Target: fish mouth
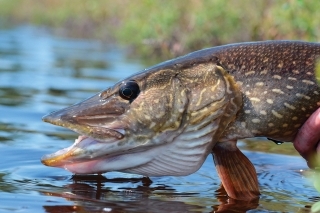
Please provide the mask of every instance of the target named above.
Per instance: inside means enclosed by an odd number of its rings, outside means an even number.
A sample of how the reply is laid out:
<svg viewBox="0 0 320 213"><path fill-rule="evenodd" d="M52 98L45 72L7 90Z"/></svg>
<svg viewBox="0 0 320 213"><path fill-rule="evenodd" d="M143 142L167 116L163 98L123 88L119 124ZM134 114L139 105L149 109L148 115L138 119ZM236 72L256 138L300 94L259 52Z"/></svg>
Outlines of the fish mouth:
<svg viewBox="0 0 320 213"><path fill-rule="evenodd" d="M146 147L136 147L133 143L125 144L126 140L117 140L117 138L113 138L107 141L100 141L88 136L80 135L71 146L58 151L54 153L43 156L41 161L44 165L49 166L62 168L75 174L99 174L111 171L118 171L126 172L133 168L135 168L145 164L151 161L158 151L157 147L150 148Z"/></svg>
<svg viewBox="0 0 320 213"><path fill-rule="evenodd" d="M100 171L98 164L101 162L107 163L107 161L111 161L125 153L117 154L115 153L111 154L112 152L111 150L116 146L117 138L115 137L109 139L108 142L102 141L97 140L91 137L84 135L80 135L71 146L60 150L54 153L45 155L41 158L41 162L46 166L57 167L63 168L73 173L82 174L99 173ZM116 131L112 131L112 135L117 135L122 134Z"/></svg>
<svg viewBox="0 0 320 213"><path fill-rule="evenodd" d="M120 146L119 143L124 143L126 139L128 127L127 123L121 119L121 116L124 112L124 107L118 106L109 107L106 105L101 106L99 99L96 95L87 100L64 109L50 113L42 118L43 121L70 129L80 135L70 147L62 149L54 153L43 156L41 160L42 163L47 166L58 167L66 169L74 173L96 173L102 170L97 167L95 169L93 165L103 160L109 159L112 160L116 156L123 151L123 146ZM76 170L74 169L75 165L78 165ZM79 165L82 165L80 169Z"/></svg>

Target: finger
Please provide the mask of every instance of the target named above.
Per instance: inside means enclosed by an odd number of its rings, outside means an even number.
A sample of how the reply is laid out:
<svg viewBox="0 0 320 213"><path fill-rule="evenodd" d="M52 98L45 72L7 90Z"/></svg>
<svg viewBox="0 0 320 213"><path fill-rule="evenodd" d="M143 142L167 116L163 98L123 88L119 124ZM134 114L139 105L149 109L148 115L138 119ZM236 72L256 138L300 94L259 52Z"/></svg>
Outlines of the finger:
<svg viewBox="0 0 320 213"><path fill-rule="evenodd" d="M318 143L320 139L320 107L319 109L315 111L303 125L296 136L295 140L294 141L294 146L296 149L301 155L303 157L308 161L311 155L315 153L317 149ZM319 152L320 150L320 146L318 150Z"/></svg>

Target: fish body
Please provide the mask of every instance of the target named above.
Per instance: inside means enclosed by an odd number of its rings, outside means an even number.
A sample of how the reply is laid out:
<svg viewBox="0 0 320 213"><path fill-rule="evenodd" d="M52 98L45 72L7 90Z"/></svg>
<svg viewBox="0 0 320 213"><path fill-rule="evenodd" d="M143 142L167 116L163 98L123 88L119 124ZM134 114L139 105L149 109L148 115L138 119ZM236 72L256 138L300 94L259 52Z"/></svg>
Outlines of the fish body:
<svg viewBox="0 0 320 213"><path fill-rule="evenodd" d="M266 137L281 141L292 141L299 128L320 105L320 91L315 74L315 65L320 55L320 44L296 41L268 41L233 44L205 49L156 65L126 79L82 102L65 109L50 114L44 117L44 121L69 128L84 136L79 137L71 147L43 157L42 162L47 165L61 167L75 173L100 173L110 171L120 171L152 176L175 175L187 175L199 169L208 155L213 152L217 170L229 196L236 198L243 197L250 199L258 194L258 187L254 167L237 148L234 143L237 139L256 137ZM234 173L242 173L237 178ZM253 180L248 182L248 176Z"/></svg>
<svg viewBox="0 0 320 213"><path fill-rule="evenodd" d="M232 47L221 51L217 56L220 60L222 65L235 79L240 87L243 97L243 106L239 112L236 120L225 133L225 138L228 139L232 138L237 139L242 137L259 136L263 136L276 139L282 141L292 141L298 129L305 121L320 105L320 90L314 74L314 69L316 61L319 57L320 53L320 44L315 43L297 42L270 42L256 43ZM240 60L245 57L248 60Z"/></svg>
<svg viewBox="0 0 320 213"><path fill-rule="evenodd" d="M213 61L225 69L233 77L240 88L242 95L242 106L237 114L236 120L228 127L220 141L261 136L275 139L281 141L292 141L297 132L300 127L306 120L320 105L320 89L315 76L315 64L317 59L320 59L320 44L307 42L293 41L268 41L264 42L253 42L227 45L210 48L191 53L185 56L162 64L155 68L160 70L164 67L169 67L173 69L179 65L187 67L201 63L210 63Z"/></svg>

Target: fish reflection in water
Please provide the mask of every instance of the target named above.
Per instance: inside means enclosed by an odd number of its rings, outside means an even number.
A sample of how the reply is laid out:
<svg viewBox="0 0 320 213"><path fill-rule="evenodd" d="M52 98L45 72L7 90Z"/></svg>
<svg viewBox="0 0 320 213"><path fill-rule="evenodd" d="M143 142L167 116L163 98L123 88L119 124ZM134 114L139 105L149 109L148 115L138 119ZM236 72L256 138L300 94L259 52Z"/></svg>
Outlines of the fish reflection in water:
<svg viewBox="0 0 320 213"><path fill-rule="evenodd" d="M73 183L65 186L70 192L55 193L43 191L41 193L48 196L54 196L61 197L73 201L74 205L70 206L64 205L48 206L44 206L46 212L54 213L57 212L140 212L244 212L248 210L257 208L259 204L259 199L247 202L234 200L227 197L223 188L218 189L212 196L217 198L218 202L212 203L212 209L205 209L200 205L196 205L197 201L192 201L192 197L195 197L196 193L182 193L176 192L176 190L167 185L151 186L152 182L149 178L145 177L141 178L115 178L109 179L103 176L99 175L81 176L83 175L74 175L72 178ZM125 187L113 190L103 185L107 183L111 183L115 184L124 183L131 183L134 185L139 184L135 187ZM190 198L189 202L185 202L178 200L181 198L185 199L189 197ZM161 200L158 198L160 197L164 198Z"/></svg>

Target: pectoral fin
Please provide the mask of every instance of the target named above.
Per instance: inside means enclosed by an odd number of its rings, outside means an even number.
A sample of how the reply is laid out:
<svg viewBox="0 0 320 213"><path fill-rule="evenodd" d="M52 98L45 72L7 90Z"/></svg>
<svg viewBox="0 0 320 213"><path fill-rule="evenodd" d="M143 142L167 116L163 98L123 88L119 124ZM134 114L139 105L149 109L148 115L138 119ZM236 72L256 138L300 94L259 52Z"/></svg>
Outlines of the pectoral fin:
<svg viewBox="0 0 320 213"><path fill-rule="evenodd" d="M259 189L257 177L255 169L253 165L250 161L237 147L235 141L228 142L217 143L213 149L213 153L215 165L219 176L226 191L229 197L239 200L250 200L258 198L259 194Z"/></svg>

